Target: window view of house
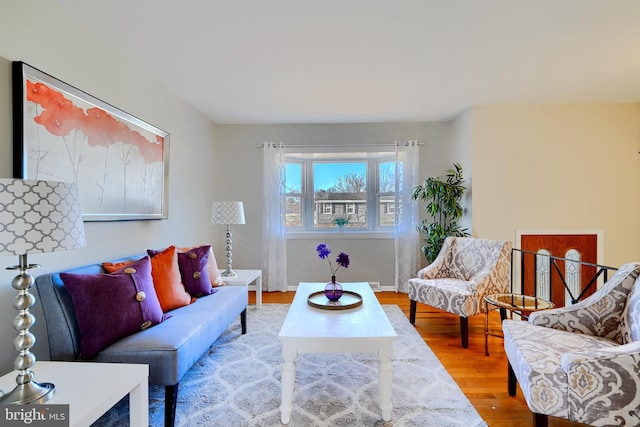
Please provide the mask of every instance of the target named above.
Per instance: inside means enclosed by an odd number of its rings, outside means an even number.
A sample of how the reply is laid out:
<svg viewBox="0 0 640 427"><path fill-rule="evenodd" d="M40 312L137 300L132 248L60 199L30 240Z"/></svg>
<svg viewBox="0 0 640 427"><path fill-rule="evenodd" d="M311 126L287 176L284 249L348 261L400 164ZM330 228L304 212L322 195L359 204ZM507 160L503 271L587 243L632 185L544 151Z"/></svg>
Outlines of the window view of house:
<svg viewBox="0 0 640 427"><path fill-rule="evenodd" d="M342 222L344 230L357 231L373 230L393 226L397 207L395 193L395 161L391 159L388 153L384 156L372 156L365 153L351 153L345 154L306 155L299 155L289 158L286 165L286 181L282 189L286 207L286 223L290 230L318 231L335 228Z"/></svg>

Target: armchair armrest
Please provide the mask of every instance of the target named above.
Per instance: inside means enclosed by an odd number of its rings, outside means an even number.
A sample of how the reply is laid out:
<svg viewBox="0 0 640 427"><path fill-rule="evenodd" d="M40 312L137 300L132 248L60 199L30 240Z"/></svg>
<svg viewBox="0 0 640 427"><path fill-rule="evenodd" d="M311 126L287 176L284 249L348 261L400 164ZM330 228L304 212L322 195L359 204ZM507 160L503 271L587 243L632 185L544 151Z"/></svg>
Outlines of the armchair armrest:
<svg viewBox="0 0 640 427"><path fill-rule="evenodd" d="M504 262L501 265L500 260L496 265L492 265L479 274L469 280L471 287L475 289L475 293L482 296L493 293L504 293L509 291L509 264Z"/></svg>
<svg viewBox="0 0 640 427"><path fill-rule="evenodd" d="M579 351L563 355L561 361L562 369L567 373L569 407L572 420L593 425L602 425L609 424L608 420L614 420L617 414L630 414L634 411L636 418L640 416L637 410L640 404L640 378L637 373L640 365L640 342L636 341L628 344L602 348L603 349Z"/></svg>
<svg viewBox="0 0 640 427"><path fill-rule="evenodd" d="M444 257L438 256L432 263L417 272L417 278L425 280L435 279L441 277L442 277L441 271L444 265Z"/></svg>
<svg viewBox="0 0 640 427"><path fill-rule="evenodd" d="M635 367L634 371L637 370L638 364L640 360L640 340L622 345L612 345L612 346L573 352L564 354L561 358L561 365L564 372L570 374L572 370L576 370L578 367L596 363L602 363L610 360L610 364L631 366ZM632 362L632 365L627 365L627 362ZM603 370L599 366L598 371ZM638 374L634 374L639 380ZM602 375L602 372L597 373Z"/></svg>
<svg viewBox="0 0 640 427"><path fill-rule="evenodd" d="M581 302L569 306L535 312L530 315L529 323L535 325L607 338L613 340L618 340L617 336L626 300L626 292L622 295L611 292L604 295L595 294Z"/></svg>
<svg viewBox="0 0 640 427"><path fill-rule="evenodd" d="M446 254L448 253L451 246L451 238L446 238L441 249L439 253L435 260L427 266L417 272L417 278L421 279L426 280L434 279L448 276L442 272L445 268L445 262Z"/></svg>
<svg viewBox="0 0 640 427"><path fill-rule="evenodd" d="M640 273L640 263L626 263L605 284L592 295L579 303L570 306L533 313L529 318L529 322L535 325L573 332L579 332L595 336L602 337L622 343L620 332L620 325L629 293Z"/></svg>

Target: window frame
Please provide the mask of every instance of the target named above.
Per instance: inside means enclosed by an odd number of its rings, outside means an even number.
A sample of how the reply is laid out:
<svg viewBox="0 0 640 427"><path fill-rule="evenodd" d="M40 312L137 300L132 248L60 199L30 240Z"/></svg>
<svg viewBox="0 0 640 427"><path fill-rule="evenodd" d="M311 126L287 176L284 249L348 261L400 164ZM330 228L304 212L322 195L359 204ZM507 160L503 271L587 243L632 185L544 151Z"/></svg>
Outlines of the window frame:
<svg viewBox="0 0 640 427"><path fill-rule="evenodd" d="M388 233L393 231L395 225L380 225L381 209L379 201L381 196L391 196L395 198L395 192L380 192L380 163L396 162L395 152L381 152L371 153L358 151L339 153L332 152L320 153L287 153L286 164L294 163L302 165L301 188L301 193L284 193L282 197L301 197L301 225L286 225L287 235L304 234L308 233L312 234L333 233L338 232L338 227L318 227L314 220L314 205L315 201L314 182L314 163L366 163L366 196L365 201L367 212L367 218L364 226L358 227L343 227L343 232L352 234L381 233ZM355 203L347 203L344 205L351 205L354 211L359 211Z"/></svg>

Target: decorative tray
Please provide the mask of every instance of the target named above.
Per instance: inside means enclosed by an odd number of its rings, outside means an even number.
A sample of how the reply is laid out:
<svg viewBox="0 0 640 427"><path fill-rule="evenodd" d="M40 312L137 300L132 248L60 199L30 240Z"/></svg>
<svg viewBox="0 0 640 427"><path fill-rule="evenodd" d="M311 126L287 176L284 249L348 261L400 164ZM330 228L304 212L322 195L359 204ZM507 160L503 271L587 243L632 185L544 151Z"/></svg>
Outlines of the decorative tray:
<svg viewBox="0 0 640 427"><path fill-rule="evenodd" d="M362 305L362 299L361 295L355 292L344 290L341 298L336 301L331 301L325 296L324 291L315 292L310 294L308 298L308 304L312 306L312 307L329 310L341 310L354 308Z"/></svg>

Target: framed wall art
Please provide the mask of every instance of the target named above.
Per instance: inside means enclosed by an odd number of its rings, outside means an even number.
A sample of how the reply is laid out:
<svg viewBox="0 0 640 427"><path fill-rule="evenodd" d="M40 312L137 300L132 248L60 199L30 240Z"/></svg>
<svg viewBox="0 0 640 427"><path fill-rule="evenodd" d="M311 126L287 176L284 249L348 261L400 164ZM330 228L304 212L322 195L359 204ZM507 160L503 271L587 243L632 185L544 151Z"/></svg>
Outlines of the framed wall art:
<svg viewBox="0 0 640 427"><path fill-rule="evenodd" d="M168 210L168 176L169 134L125 112L22 62L13 62L14 146L14 177L19 178L72 182L78 185L81 206L84 221L104 221L158 219L166 219Z"/></svg>

